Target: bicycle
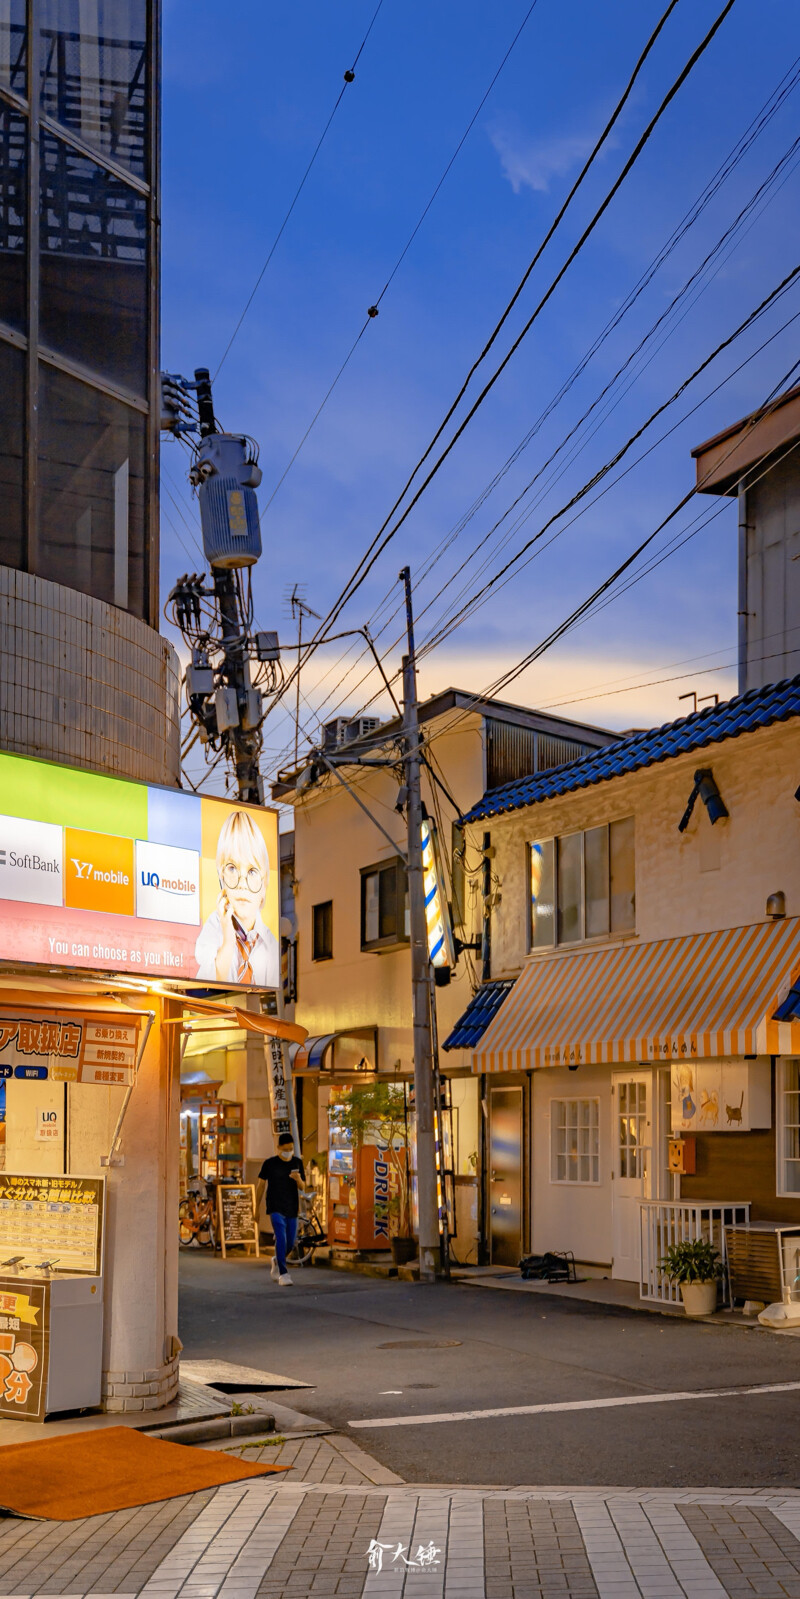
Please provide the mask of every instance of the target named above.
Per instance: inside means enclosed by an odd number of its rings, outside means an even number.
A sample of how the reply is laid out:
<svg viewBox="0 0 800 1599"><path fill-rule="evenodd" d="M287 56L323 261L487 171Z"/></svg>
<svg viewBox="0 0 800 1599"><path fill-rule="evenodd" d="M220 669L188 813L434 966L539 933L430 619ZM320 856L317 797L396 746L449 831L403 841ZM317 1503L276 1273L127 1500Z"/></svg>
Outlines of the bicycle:
<svg viewBox="0 0 800 1599"><path fill-rule="evenodd" d="M213 1191L203 1199L198 1192L191 1192L186 1198L179 1201L179 1245L183 1248L216 1248L215 1213L215 1197Z"/></svg>
<svg viewBox="0 0 800 1599"><path fill-rule="evenodd" d="M294 1246L287 1256L292 1265L303 1266L310 1261L316 1248L327 1243L327 1236L319 1218L319 1198L315 1195L312 1199L301 1193L297 1234Z"/></svg>

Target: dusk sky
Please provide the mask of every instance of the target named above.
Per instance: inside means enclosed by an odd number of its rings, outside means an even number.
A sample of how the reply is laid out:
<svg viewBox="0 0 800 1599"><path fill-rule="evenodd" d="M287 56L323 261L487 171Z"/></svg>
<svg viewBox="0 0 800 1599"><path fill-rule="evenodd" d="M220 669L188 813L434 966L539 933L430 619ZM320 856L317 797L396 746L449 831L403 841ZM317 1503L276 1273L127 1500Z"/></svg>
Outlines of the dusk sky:
<svg viewBox="0 0 800 1599"><path fill-rule="evenodd" d="M511 56L316 426L268 507L267 502L396 262L528 9L530 1L385 0L319 155L214 387L222 425L254 435L261 447L264 554L254 576L258 624L294 638L283 594L296 581L323 616L373 538L495 324L627 80L667 0L537 0ZM739 0L658 126L629 178L443 468L347 608L336 630L369 623L391 670L400 665L397 571L407 562L415 573L420 644L536 532L797 264L800 233L796 140L799 90L793 90L541 427L537 422L781 83L792 84L800 34L792 0ZM377 0L266 6L263 0L164 0L162 366L183 373L219 363L376 8ZM669 434L597 502L555 524L527 563L420 664L420 690L484 689L536 645L657 525L693 482L692 447L763 402L800 355L799 328L800 292L796 284L648 429L623 465ZM722 512L641 580L570 633L500 696L613 728L648 725L686 712L679 693L736 692L736 504L704 496L689 505L648 551L648 560L721 507ZM540 261L483 369L488 376L537 304L679 71L722 7L722 0L681 0L661 36L613 135ZM379 682L342 642L321 648L303 674L303 726L310 736L333 714L357 714ZM162 593L182 571L200 568L198 513L186 482L187 454L171 439L163 443ZM593 417L522 502L517 515L486 536L712 250L711 262ZM291 721L280 710L265 726L265 778L291 753ZM533 438L447 549L448 537L533 428ZM743 209L746 214L722 250L715 248Z"/></svg>

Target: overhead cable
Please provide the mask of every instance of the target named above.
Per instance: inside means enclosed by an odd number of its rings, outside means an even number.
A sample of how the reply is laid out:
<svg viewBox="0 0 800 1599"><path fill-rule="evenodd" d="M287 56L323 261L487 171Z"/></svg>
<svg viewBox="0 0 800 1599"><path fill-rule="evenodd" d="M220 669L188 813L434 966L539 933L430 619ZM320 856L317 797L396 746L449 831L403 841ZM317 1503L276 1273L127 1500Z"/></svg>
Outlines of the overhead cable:
<svg viewBox="0 0 800 1599"><path fill-rule="evenodd" d="M377 297L368 312L362 326L280 477L264 505L261 516L265 515L298 457L316 423L339 382L370 323L376 319L382 301L434 203L459 154L528 22L539 0L532 0L525 15L431 194Z"/></svg>
<svg viewBox="0 0 800 1599"><path fill-rule="evenodd" d="M540 247L486 346L473 366L456 398L356 570L318 632L333 624L345 604L352 598L383 551L399 530L445 461L497 381L589 238L641 154L660 120L699 60L708 48L736 0L727 0L725 5L670 87L614 182L516 338L437 458L430 470L391 528L388 525L461 400L472 377L491 347L544 246ZM647 55L677 1L671 0L637 65L626 91L559 214L559 218L617 118ZM318 640L316 634L309 647L313 648Z"/></svg>
<svg viewBox="0 0 800 1599"><path fill-rule="evenodd" d="M215 382L246 317L312 169L348 87L354 81L357 64L368 40L384 1L379 0L351 66L344 74L344 81L320 136L274 239L252 290L220 360L213 378Z"/></svg>

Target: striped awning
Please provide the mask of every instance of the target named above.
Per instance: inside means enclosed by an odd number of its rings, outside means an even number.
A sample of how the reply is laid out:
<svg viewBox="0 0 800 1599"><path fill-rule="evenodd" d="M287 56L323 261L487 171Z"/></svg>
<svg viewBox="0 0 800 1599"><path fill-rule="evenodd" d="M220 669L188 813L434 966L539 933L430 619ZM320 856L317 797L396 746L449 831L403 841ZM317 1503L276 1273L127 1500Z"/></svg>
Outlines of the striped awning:
<svg viewBox="0 0 800 1599"><path fill-rule="evenodd" d="M474 1072L520 1071L551 1066L800 1052L800 1022L774 1020L774 1013L800 970L800 917L727 930L647 943L628 943L531 957L497 1015L490 1024L473 1059Z"/></svg>

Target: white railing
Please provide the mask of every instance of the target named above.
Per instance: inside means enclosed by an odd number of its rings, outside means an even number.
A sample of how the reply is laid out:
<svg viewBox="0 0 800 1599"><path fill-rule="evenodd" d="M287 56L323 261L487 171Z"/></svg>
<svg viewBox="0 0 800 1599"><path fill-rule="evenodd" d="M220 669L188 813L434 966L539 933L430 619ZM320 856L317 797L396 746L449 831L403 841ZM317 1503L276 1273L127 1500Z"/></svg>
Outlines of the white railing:
<svg viewBox="0 0 800 1599"><path fill-rule="evenodd" d="M706 1202L698 1203L659 1201L643 1201L640 1205L641 1251L640 1299L679 1305L682 1301L679 1286L665 1277L661 1269L661 1261L670 1245L703 1238L714 1244L721 1254L726 1269L722 1282L724 1302L729 1303L725 1230L727 1226L750 1224L750 1203Z"/></svg>

